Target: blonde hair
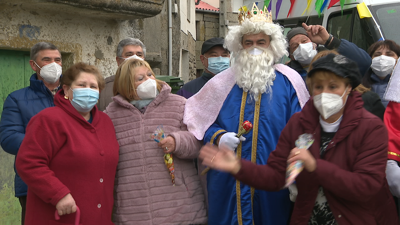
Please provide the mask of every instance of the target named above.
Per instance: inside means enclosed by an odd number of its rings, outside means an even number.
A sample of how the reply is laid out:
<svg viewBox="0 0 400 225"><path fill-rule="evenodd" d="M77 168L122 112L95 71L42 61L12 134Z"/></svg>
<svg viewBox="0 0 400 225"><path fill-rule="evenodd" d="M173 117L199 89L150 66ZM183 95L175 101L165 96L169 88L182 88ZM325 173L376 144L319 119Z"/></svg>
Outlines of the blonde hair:
<svg viewBox="0 0 400 225"><path fill-rule="evenodd" d="M153 76L155 76L150 66L146 61L137 59L131 59L122 63L118 68L115 77L113 88L113 92L114 96L118 94L125 98L126 100L131 101L137 96L136 90L134 86L135 80L135 74L134 69L138 67L145 67L150 70ZM156 79L158 91L161 91L162 86L164 85L164 82Z"/></svg>
<svg viewBox="0 0 400 225"><path fill-rule="evenodd" d="M362 84L361 84L357 86L354 90L360 93L361 95L371 90L371 88L368 88L366 87Z"/></svg>

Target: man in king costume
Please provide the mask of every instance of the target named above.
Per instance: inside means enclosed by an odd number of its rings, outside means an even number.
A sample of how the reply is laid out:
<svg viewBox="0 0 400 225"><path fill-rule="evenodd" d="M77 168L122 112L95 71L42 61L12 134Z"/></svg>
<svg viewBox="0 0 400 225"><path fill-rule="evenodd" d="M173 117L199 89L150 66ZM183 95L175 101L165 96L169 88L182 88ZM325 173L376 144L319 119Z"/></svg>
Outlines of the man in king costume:
<svg viewBox="0 0 400 225"><path fill-rule="evenodd" d="M275 149L280 133L293 114L299 111L309 97L304 82L299 74L285 65L277 64L283 55L287 55L287 43L280 26L272 22L272 16L266 8L260 11L254 3L250 11L242 7L239 16L240 25L231 27L225 39L224 46L232 53L232 64L230 68L218 74L212 79L195 95L187 101L185 111L184 122L197 139L216 145L226 145L240 157L258 164L266 164L269 154ZM221 224L226 225L234 224L245 225L283 225L288 223L291 207L288 190L284 189L278 192L269 192L257 190L236 180L229 174L210 169L207 174L207 185L209 209L209 225ZM239 138L235 136L241 124L248 119L253 125L253 130Z"/></svg>

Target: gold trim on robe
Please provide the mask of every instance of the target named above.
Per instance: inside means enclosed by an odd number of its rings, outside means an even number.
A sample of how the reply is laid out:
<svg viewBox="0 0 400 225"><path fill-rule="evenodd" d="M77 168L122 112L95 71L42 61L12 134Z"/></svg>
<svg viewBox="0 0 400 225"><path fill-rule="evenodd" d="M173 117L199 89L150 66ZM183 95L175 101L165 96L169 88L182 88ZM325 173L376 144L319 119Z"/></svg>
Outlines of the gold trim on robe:
<svg viewBox="0 0 400 225"><path fill-rule="evenodd" d="M240 181L236 180L236 189L237 203L238 225L243 225L242 217L241 202L241 198ZM245 105L246 107L247 92L243 92L241 106L240 112L239 127L239 129L242 123L243 123L244 117ZM241 158L242 143L240 142L237 148L237 157L240 158Z"/></svg>

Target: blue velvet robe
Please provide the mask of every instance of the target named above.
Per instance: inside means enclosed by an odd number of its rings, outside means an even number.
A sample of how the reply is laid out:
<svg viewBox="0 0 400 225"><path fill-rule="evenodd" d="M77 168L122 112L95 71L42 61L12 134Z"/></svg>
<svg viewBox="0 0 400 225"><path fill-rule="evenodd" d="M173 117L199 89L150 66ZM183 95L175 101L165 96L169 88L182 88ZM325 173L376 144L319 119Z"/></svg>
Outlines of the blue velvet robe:
<svg viewBox="0 0 400 225"><path fill-rule="evenodd" d="M215 122L206 132L204 138L205 143L209 142L214 143L218 137L226 132L238 132L239 124L243 121L247 120L253 123L253 128L251 132L243 136L247 139L235 150L243 159L252 160L258 164L266 164L269 154L275 149L280 133L293 114L301 110L301 108L295 91L289 80L281 72L276 71L276 78L272 87L272 93L263 93L258 103L240 88L236 84L232 89L225 101ZM209 225L221 224L225 225L236 224L252 225L254 220L254 225L284 225L288 223L291 209L291 203L289 197L289 193L287 189L282 190L278 192L269 192L258 190L253 190L248 186L236 181L230 174L214 170L210 170L207 174L207 182L209 209ZM238 202L240 202L240 207L238 207Z"/></svg>

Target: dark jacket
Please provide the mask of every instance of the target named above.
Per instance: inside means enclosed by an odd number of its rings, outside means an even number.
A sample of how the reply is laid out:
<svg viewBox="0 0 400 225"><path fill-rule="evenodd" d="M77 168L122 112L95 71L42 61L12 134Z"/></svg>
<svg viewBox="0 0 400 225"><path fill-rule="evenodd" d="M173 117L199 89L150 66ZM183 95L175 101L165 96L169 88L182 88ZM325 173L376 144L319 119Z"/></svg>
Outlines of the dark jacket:
<svg viewBox="0 0 400 225"><path fill-rule="evenodd" d="M381 100L378 94L372 91L368 91L362 94L362 99L364 103L364 108L371 113L377 116L382 120L383 120L383 116L385 112L385 106L383 105Z"/></svg>
<svg viewBox="0 0 400 225"><path fill-rule="evenodd" d="M206 72L203 72L202 76L191 81L182 86L182 87L176 94L184 97L187 99L189 98L198 92L214 75L211 74Z"/></svg>
<svg viewBox="0 0 400 225"><path fill-rule="evenodd" d="M372 70L373 69L369 69L366 73L362 80L362 83L365 87L370 88L371 88L371 92L372 91L378 94L378 95L381 99L383 106L384 104L385 109L389 102L383 99L384 94L388 85L391 75L386 76L384 79L380 79Z"/></svg>
<svg viewBox="0 0 400 225"><path fill-rule="evenodd" d="M320 48L322 47L317 48L318 53L319 52L327 49L332 50L337 50L339 54L340 54L354 61L358 64L359 70L361 75L364 75L370 67L372 61L370 55L362 49L353 43L348 41L344 39L333 38L332 43L328 46L324 46L327 48ZM301 76L305 79L307 72L301 65L300 63L295 60L291 60L287 65L298 72Z"/></svg>
<svg viewBox="0 0 400 225"><path fill-rule="evenodd" d="M104 111L108 105L108 104L112 102L113 92L113 88L115 77L115 75L111 76L110 76L105 79L105 87L101 92L99 98L98 105L97 103L98 108L100 111Z"/></svg>
<svg viewBox="0 0 400 225"><path fill-rule="evenodd" d="M312 214L319 187L323 188L325 194L331 210L338 224L343 225L353 225L357 224L370 225L388 225L399 224L395 205L387 184L385 176L388 142L388 135L384 124L379 118L366 111L363 107L363 102L359 93L353 92L348 98L343 117L338 130L326 149L324 159L320 159L321 133L321 127L319 121L319 113L314 107L312 97L306 104L301 112L294 114L282 132L275 151L271 153L266 166L258 166L246 161L242 161L242 168L235 177L257 189L264 189L268 191L277 191L284 187L287 161L290 152L295 146L295 142L300 135L306 133L313 134L314 142L309 149L310 152L316 160L317 168L313 173L303 170L296 179L298 193L291 219L291 224L301 225L307 224Z"/></svg>
<svg viewBox="0 0 400 225"><path fill-rule="evenodd" d="M0 143L3 150L11 154L16 155L25 136L25 131L30 119L45 108L54 106L53 100L53 96L49 89L44 85L43 81L37 79L36 73L30 77L30 86L20 89L9 94L4 103L0 124ZM16 172L15 181L15 197L27 196L27 187Z"/></svg>

